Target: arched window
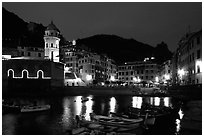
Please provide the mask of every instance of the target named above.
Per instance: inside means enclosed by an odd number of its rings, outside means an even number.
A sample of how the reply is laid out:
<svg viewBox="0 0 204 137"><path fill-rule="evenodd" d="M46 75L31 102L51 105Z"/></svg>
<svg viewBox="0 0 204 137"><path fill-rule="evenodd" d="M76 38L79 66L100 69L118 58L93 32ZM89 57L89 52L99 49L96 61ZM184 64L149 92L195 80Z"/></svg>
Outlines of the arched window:
<svg viewBox="0 0 204 137"><path fill-rule="evenodd" d="M39 70L38 69L37 74L38 79L42 79L44 74L45 73L41 70Z"/></svg>
<svg viewBox="0 0 204 137"><path fill-rule="evenodd" d="M25 79L29 78L28 77L28 71L24 69L22 72L22 77Z"/></svg>
<svg viewBox="0 0 204 137"><path fill-rule="evenodd" d="M13 69L9 69L8 72L8 78L13 78L14 76L14 70Z"/></svg>

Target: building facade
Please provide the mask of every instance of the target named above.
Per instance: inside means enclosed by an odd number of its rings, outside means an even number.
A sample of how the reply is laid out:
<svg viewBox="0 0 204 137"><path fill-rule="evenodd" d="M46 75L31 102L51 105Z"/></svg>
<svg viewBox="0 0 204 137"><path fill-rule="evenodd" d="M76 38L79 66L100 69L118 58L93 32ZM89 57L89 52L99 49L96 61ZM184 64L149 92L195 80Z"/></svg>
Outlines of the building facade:
<svg viewBox="0 0 204 137"><path fill-rule="evenodd" d="M88 85L88 84L97 83L108 81L113 81L115 80L117 67L114 61L106 56L107 55L100 55L91 51L91 50L86 47L81 45L77 45L75 41L71 42L67 42L68 44L64 46L63 45L62 51L64 52L63 55L63 60L64 62L71 72L75 73L82 81Z"/></svg>
<svg viewBox="0 0 204 137"><path fill-rule="evenodd" d="M55 62L59 62L59 43L60 39L59 36L60 32L57 28L53 23L52 21L51 24L49 24L45 31L44 42L45 40L44 56L49 59L54 61Z"/></svg>
<svg viewBox="0 0 204 137"><path fill-rule="evenodd" d="M152 83L156 81L158 82L158 65L155 63L151 61L149 61L143 60L145 61L129 62L122 64L124 65L119 65L118 68L118 80L121 81L122 81L130 85L136 83L138 83L144 81L148 83Z"/></svg>
<svg viewBox="0 0 204 137"><path fill-rule="evenodd" d="M201 84L202 82L202 30L199 30L201 31L186 34L179 42L178 44L179 46L177 50L177 61L176 59L177 65L177 77L178 77L176 82L179 84L185 85L190 84Z"/></svg>

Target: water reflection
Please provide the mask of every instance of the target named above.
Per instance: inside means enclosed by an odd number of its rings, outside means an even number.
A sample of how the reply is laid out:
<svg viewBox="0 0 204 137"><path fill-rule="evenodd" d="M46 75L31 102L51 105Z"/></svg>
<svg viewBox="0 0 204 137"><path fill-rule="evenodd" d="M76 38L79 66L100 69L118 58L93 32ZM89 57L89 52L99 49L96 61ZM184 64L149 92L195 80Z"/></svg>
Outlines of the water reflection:
<svg viewBox="0 0 204 137"><path fill-rule="evenodd" d="M86 98L90 99L85 103L86 110L85 115L84 115L86 120L90 120L90 113L94 112L93 111L92 106L93 108L93 104L92 97L90 96Z"/></svg>
<svg viewBox="0 0 204 137"><path fill-rule="evenodd" d="M159 106L160 104L160 98L159 97L155 97L154 100L154 104L155 106Z"/></svg>
<svg viewBox="0 0 204 137"><path fill-rule="evenodd" d="M141 108L142 104L143 100L142 102L142 97L133 97L132 100L132 107L137 108Z"/></svg>
<svg viewBox="0 0 204 137"><path fill-rule="evenodd" d="M166 97L162 100L164 100L164 106L169 107L170 107L170 101L169 97Z"/></svg>
<svg viewBox="0 0 204 137"><path fill-rule="evenodd" d="M81 100L82 96L76 96L75 101L75 114L77 115L81 115L82 108L82 104Z"/></svg>
<svg viewBox="0 0 204 137"><path fill-rule="evenodd" d="M179 115L179 119L176 119L176 134L179 134L179 132L181 128L181 121L183 117L183 115L184 115L182 110L180 109L178 113Z"/></svg>
<svg viewBox="0 0 204 137"><path fill-rule="evenodd" d="M63 103L63 109L64 107L62 118L62 122L64 127L69 127L70 123L70 120L72 116L71 117L71 112L70 107L71 103L69 98L64 98Z"/></svg>
<svg viewBox="0 0 204 137"><path fill-rule="evenodd" d="M115 97L111 97L109 105L110 105L110 112L115 112L116 110L116 101Z"/></svg>

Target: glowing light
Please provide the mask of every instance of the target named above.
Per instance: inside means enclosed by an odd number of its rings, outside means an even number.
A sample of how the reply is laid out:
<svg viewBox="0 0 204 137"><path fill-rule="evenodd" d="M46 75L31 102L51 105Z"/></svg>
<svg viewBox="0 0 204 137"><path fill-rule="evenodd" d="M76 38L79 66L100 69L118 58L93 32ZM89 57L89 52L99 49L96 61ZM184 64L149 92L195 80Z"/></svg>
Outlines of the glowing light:
<svg viewBox="0 0 204 137"><path fill-rule="evenodd" d="M165 80L169 80L170 79L170 75L169 74L165 74L164 76Z"/></svg>
<svg viewBox="0 0 204 137"><path fill-rule="evenodd" d="M155 80L157 82L159 82L159 79L156 75Z"/></svg>
<svg viewBox="0 0 204 137"><path fill-rule="evenodd" d="M164 100L164 106L169 107L170 105L169 97L165 97Z"/></svg>
<svg viewBox="0 0 204 137"><path fill-rule="evenodd" d="M85 118L86 120L90 120L90 112L91 114L93 112L92 108L93 104L92 97L90 97L90 96L86 98L90 99L85 103L86 109Z"/></svg>
<svg viewBox="0 0 204 137"><path fill-rule="evenodd" d="M178 133L179 132L181 128L181 124L179 123L182 122L178 119L176 119L176 132Z"/></svg>
<svg viewBox="0 0 204 137"><path fill-rule="evenodd" d="M133 77L133 79L136 83L137 82L137 78L135 77Z"/></svg>
<svg viewBox="0 0 204 137"><path fill-rule="evenodd" d="M182 110L180 109L178 113L181 120L183 118L183 114L184 115Z"/></svg>
<svg viewBox="0 0 204 137"><path fill-rule="evenodd" d="M75 100L76 101L75 104L76 111L75 114L77 115L81 115L82 108L81 97L83 96L77 96Z"/></svg>
<svg viewBox="0 0 204 137"><path fill-rule="evenodd" d="M72 42L72 45L76 45L76 41L74 39Z"/></svg>
<svg viewBox="0 0 204 137"><path fill-rule="evenodd" d="M138 77L137 81L140 82L141 82L141 79Z"/></svg>
<svg viewBox="0 0 204 137"><path fill-rule="evenodd" d="M154 101L154 98L152 96L150 99L150 105L153 105Z"/></svg>
<svg viewBox="0 0 204 137"><path fill-rule="evenodd" d="M155 57L151 57L151 59L155 59Z"/></svg>
<svg viewBox="0 0 204 137"><path fill-rule="evenodd" d="M160 104L160 98L159 97L155 97L155 98L154 102L155 106L159 106Z"/></svg>
<svg viewBox="0 0 204 137"><path fill-rule="evenodd" d="M28 70L24 69L23 71L22 69L22 75L19 77L15 77L14 74L14 70L12 69L8 69L7 74L9 78L9 72L12 71L13 75L12 73L13 77L11 78L22 79L23 77L23 73L26 72L27 73L27 77L25 78L30 79L39 79L39 72L43 73L42 74L42 79L51 79L51 77L44 77L44 72L42 70L38 70L37 73L37 77L29 77L29 75Z"/></svg>
<svg viewBox="0 0 204 137"><path fill-rule="evenodd" d="M182 76L186 73L185 72L184 69L179 69L178 72L179 75Z"/></svg>
<svg viewBox="0 0 204 137"><path fill-rule="evenodd" d="M11 55L2 55L2 60L6 60L11 59Z"/></svg>
<svg viewBox="0 0 204 137"><path fill-rule="evenodd" d="M200 72L202 72L202 61L201 60L197 60L196 62L196 70L199 70L197 68L200 67Z"/></svg>
<svg viewBox="0 0 204 137"><path fill-rule="evenodd" d="M115 77L113 76L111 76L110 79L111 81L115 81Z"/></svg>
<svg viewBox="0 0 204 137"><path fill-rule="evenodd" d="M137 108L141 108L142 104L142 97L133 97L132 100L132 107Z"/></svg>
<svg viewBox="0 0 204 137"><path fill-rule="evenodd" d="M115 112L116 108L116 101L115 97L112 97L109 104L110 106L110 112Z"/></svg>
<svg viewBox="0 0 204 137"><path fill-rule="evenodd" d="M92 79L92 75L86 75L86 77L87 81L93 80Z"/></svg>

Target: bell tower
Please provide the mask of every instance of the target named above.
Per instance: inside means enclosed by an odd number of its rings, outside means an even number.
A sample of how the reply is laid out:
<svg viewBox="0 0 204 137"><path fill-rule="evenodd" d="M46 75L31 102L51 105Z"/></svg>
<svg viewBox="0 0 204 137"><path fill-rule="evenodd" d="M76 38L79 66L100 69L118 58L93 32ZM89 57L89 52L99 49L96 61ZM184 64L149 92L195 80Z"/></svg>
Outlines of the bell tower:
<svg viewBox="0 0 204 137"><path fill-rule="evenodd" d="M44 51L45 58L49 59L55 62L59 62L59 43L60 39L59 36L60 32L57 28L53 23L52 20L51 22L48 26L45 31L44 39L45 45L45 53Z"/></svg>

